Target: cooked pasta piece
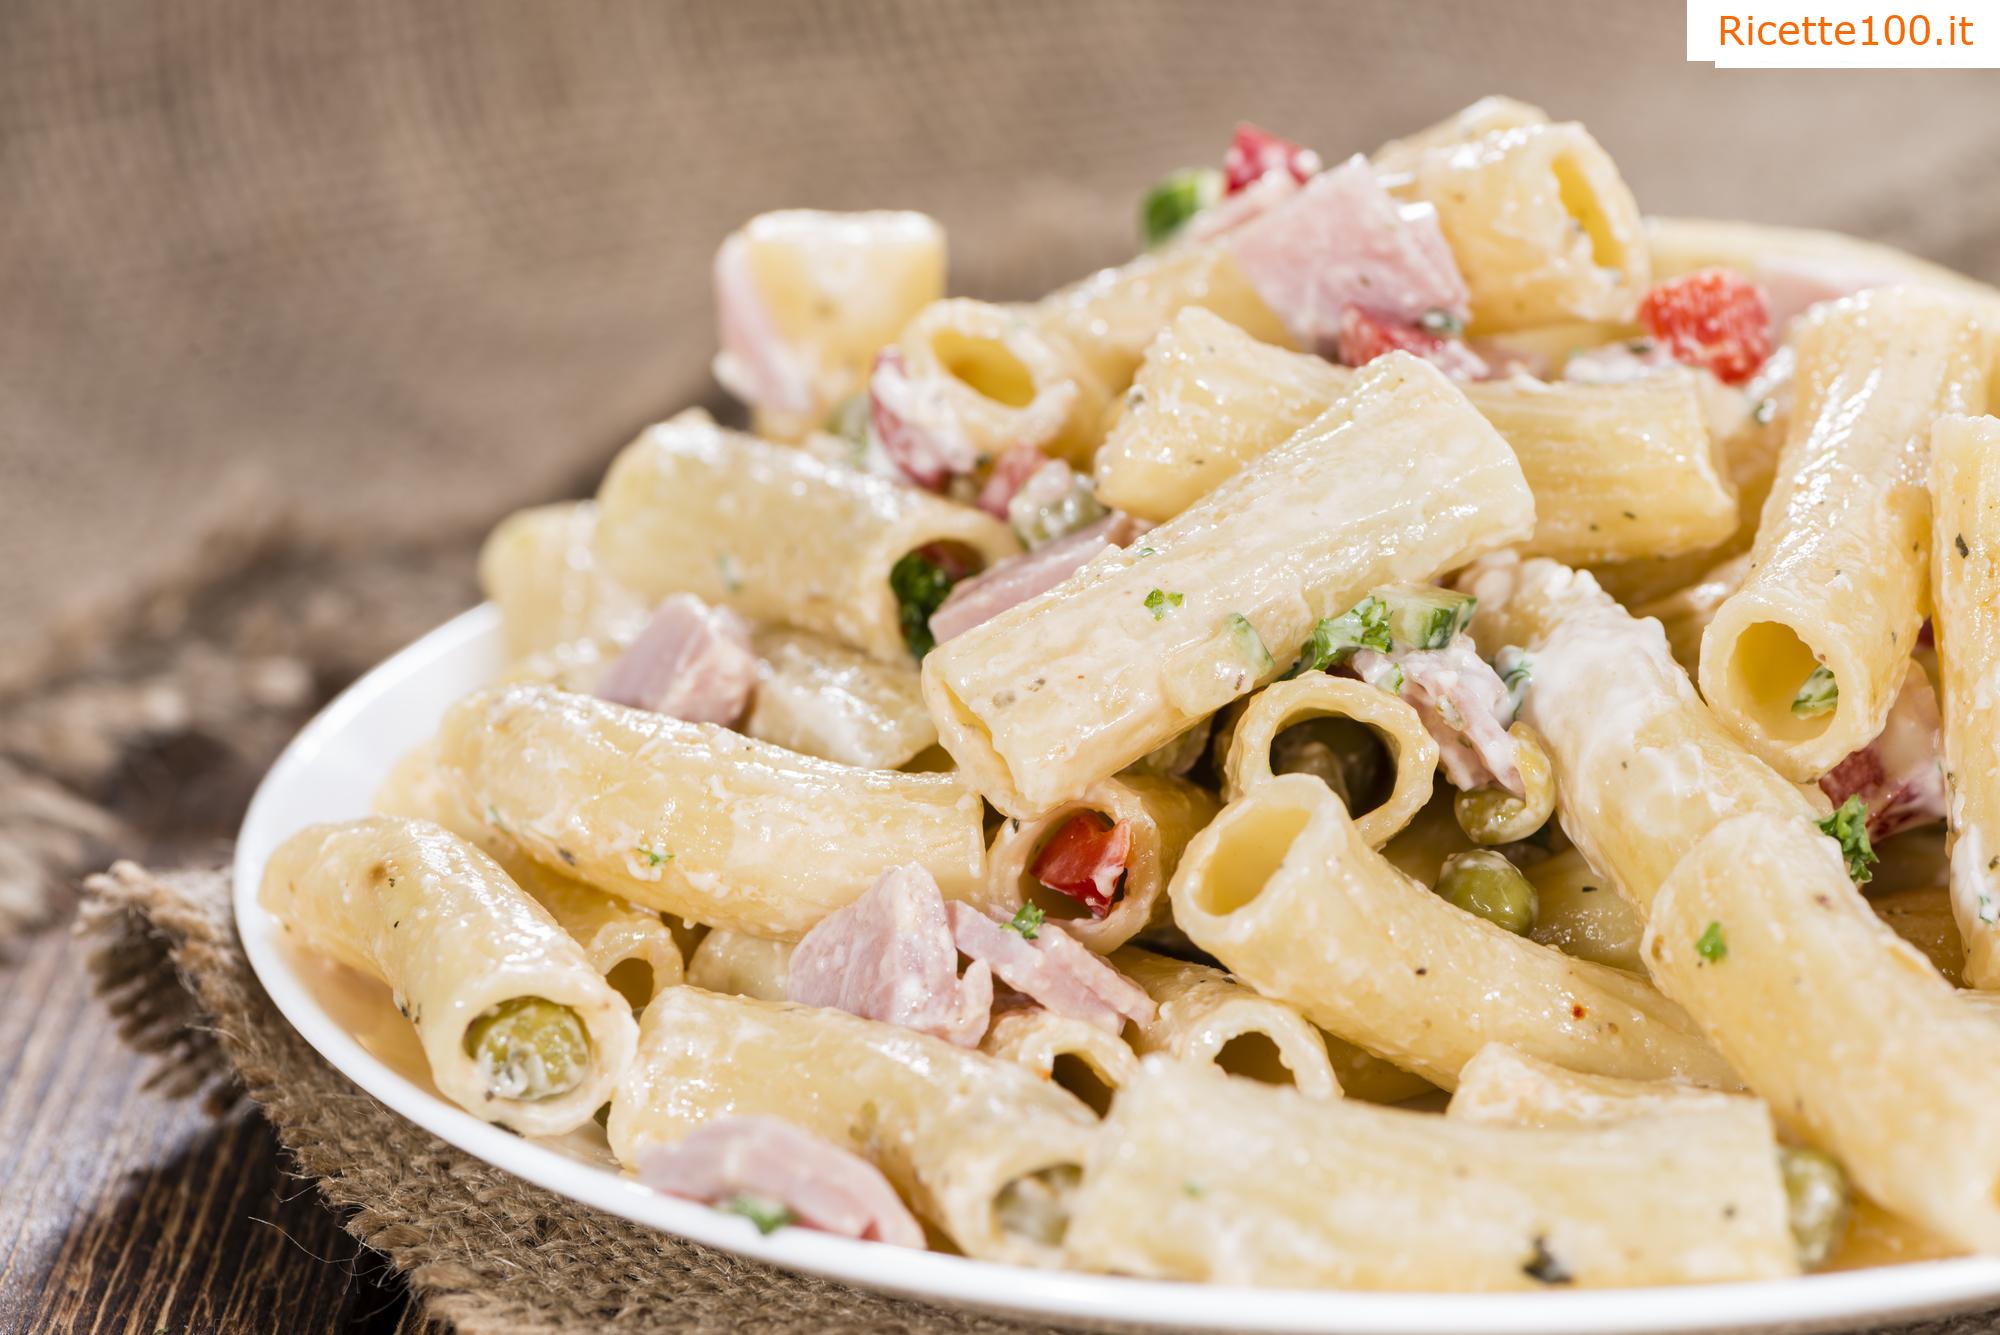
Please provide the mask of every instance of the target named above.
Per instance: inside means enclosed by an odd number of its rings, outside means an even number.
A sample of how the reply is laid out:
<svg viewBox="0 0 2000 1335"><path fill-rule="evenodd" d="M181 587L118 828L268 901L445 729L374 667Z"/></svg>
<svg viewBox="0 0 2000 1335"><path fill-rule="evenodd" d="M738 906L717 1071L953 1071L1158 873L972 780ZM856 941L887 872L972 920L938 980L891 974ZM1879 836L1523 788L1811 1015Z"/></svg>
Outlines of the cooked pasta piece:
<svg viewBox="0 0 2000 1335"><path fill-rule="evenodd" d="M1956 272L1888 246L1828 231L1748 222L1648 216L1644 228L1656 278L1665 279L1717 265L1744 272L1771 291L1779 314L1802 309L1814 299L1834 298L1875 287L1910 284L2000 304L2000 291Z"/></svg>
<svg viewBox="0 0 2000 1335"><path fill-rule="evenodd" d="M1702 637L1719 607L1741 587L1750 570L1751 558L1746 551L1715 565L1689 585L1636 608L1636 616L1660 621L1674 659L1691 678L1698 673Z"/></svg>
<svg viewBox="0 0 2000 1335"><path fill-rule="evenodd" d="M438 746L435 738L408 752L396 765L371 804L375 813L435 824L474 845L498 863L515 884L545 908L584 951L587 959L637 1011L662 989L682 982L685 958L673 931L658 911L647 910L524 857L507 838L470 812L440 768Z"/></svg>
<svg viewBox="0 0 2000 1335"><path fill-rule="evenodd" d="M733 930L717 928L708 932L687 959L686 982L691 986L720 994L742 996L764 1001L785 1002L789 961L797 942L768 939Z"/></svg>
<svg viewBox="0 0 2000 1335"><path fill-rule="evenodd" d="M1343 1092L1329 1060L1325 1038L1292 1007L1259 995L1215 968L1170 958L1134 947L1125 947L1112 955L1112 963L1147 992L1159 1009L1152 1021L1133 1026L1133 1047L1140 1055L1161 1052L1177 1061L1210 1066L1229 1074L1273 1084L1293 1086L1310 1098L1336 1098Z"/></svg>
<svg viewBox="0 0 2000 1335"><path fill-rule="evenodd" d="M1925 610L1929 503L1925 487L1931 423L1942 413L1983 411L1991 345L1963 302L1910 288L1873 291L1816 310L1796 331L1797 400L1774 487L1765 505L1744 586L1719 606L1703 637L1699 675L1703 696L1722 719L1763 759L1795 781L1815 779L1879 733L1899 690ZM1832 709L1805 708L1801 692L1819 668L1831 675Z"/></svg>
<svg viewBox="0 0 2000 1335"><path fill-rule="evenodd" d="M1041 817L1003 820L990 848L987 861L987 887L981 903L1004 917L1030 903L1092 949L1106 953L1167 918L1166 887L1188 840L1216 814L1217 803L1205 790L1182 779L1132 772L1097 782L1076 800L1060 804ZM1127 851L1106 865L1106 871L1123 875L1108 885L1096 906L1036 877L1048 850L1074 820L1092 821L1110 830L1126 827Z"/></svg>
<svg viewBox="0 0 2000 1335"><path fill-rule="evenodd" d="M921 308L943 295L947 251L942 227L924 214L899 211L840 213L800 209L760 214L728 237L717 253L714 271L721 348L714 365L717 380L755 409L760 431L791 441L820 426L832 408L864 385L872 359Z"/></svg>
<svg viewBox="0 0 2000 1335"><path fill-rule="evenodd" d="M1018 1064L1076 1097L1100 1117L1110 1108L1113 1095L1138 1073L1138 1057L1124 1040L1091 1023L1035 1006L996 1013L980 1048L985 1054Z"/></svg>
<svg viewBox="0 0 2000 1335"><path fill-rule="evenodd" d="M596 557L617 581L651 599L682 591L735 608L754 620L815 631L889 661L908 661L910 653L892 572L904 557L936 548L971 571L1019 552L1018 544L1008 527L988 515L886 479L819 462L808 454L702 424L660 424L646 431L614 461L599 492Z"/></svg>
<svg viewBox="0 0 2000 1335"><path fill-rule="evenodd" d="M1417 159L1432 150L1450 148L1482 139L1493 133L1549 123L1550 117L1541 108L1505 96L1491 95L1480 99L1441 121L1415 133L1386 143L1371 156L1378 169L1389 174L1407 174L1414 166Z"/></svg>
<svg viewBox="0 0 2000 1335"><path fill-rule="evenodd" d="M1119 393L1129 385L1147 347L1167 324L1186 307L1202 307L1268 343L1290 346L1291 337L1231 256L1220 246L1202 245L1142 256L1116 268L1106 269L1045 298L1023 312L1030 325L1047 337L1071 348L1107 392Z"/></svg>
<svg viewBox="0 0 2000 1335"><path fill-rule="evenodd" d="M1024 1067L901 1028L831 1010L770 1003L680 987L661 997L642 1016L637 1054L614 1095L607 1133L619 1162L633 1166L650 1148L677 1143L712 1116L768 1115L782 1118L876 1164L917 1213L973 1258L1052 1265L1067 1221L1068 1198L1096 1121L1089 1107Z"/></svg>
<svg viewBox="0 0 2000 1335"><path fill-rule="evenodd" d="M1675 1078L1722 1088L1737 1086L1729 1068L1674 1005L1637 977L1538 945L1453 906L1403 875L1364 843L1336 797L1315 779L1281 775L1230 805L1190 844L1170 889L1176 921L1189 937L1257 991L1295 1006L1318 1025L1449 1090L1465 1061L1494 1040L1580 1071L1642 1079Z"/></svg>
<svg viewBox="0 0 2000 1335"><path fill-rule="evenodd" d="M1751 809L1816 820L1828 805L1817 789L1794 785L1747 751L1702 702L1671 655L1658 622L1634 619L1604 593L1591 576L1547 560L1518 562L1502 556L1476 566L1460 583L1481 599L1471 630L1483 645L1518 644L1528 651L1534 675L1521 712L1547 741L1557 774L1561 827L1587 860L1642 913L1679 858L1721 820Z"/></svg>
<svg viewBox="0 0 2000 1335"><path fill-rule="evenodd" d="M414 1024L439 1091L473 1115L533 1135L556 1135L589 1122L632 1060L636 1035L630 1003L616 992L556 921L477 848L429 822L377 816L307 828L280 845L267 864L257 901L280 922L288 939L388 984L397 1007Z"/></svg>
<svg viewBox="0 0 2000 1335"><path fill-rule="evenodd" d="M1168 1279L1299 1287L1480 1291L1781 1278L1798 1272L1769 1114L1753 1100L1562 1132L1484 1125L1342 1100L1325 1101L1153 1057L1120 1096L1091 1150L1064 1247L1071 1264L1087 1269Z"/></svg>
<svg viewBox="0 0 2000 1335"><path fill-rule="evenodd" d="M479 558L479 580L486 597L499 608L508 658L517 660L578 641L590 643L620 632L630 637L643 625L651 608L637 595L610 580L598 566L594 549L598 507L592 502L564 502L517 511L495 527L483 544Z"/></svg>
<svg viewBox="0 0 2000 1335"><path fill-rule="evenodd" d="M1008 816L1028 819L1078 795L1268 679L1295 656L1319 618L1345 611L1372 587L1401 580L1422 580L1530 532L1534 505L1511 452L1440 373L1405 353L1380 358L1358 375L1353 392L1288 444L1266 455L1174 520L1145 535L1142 545L1102 555L1065 583L950 640L924 660L923 688L944 744L971 785Z"/></svg>
<svg viewBox="0 0 2000 1335"><path fill-rule="evenodd" d="M478 692L449 711L440 732L440 760L445 774L474 812L532 859L632 901L715 926L795 940L828 913L860 896L890 866L915 862L930 872L948 897L977 896L983 882L984 854L980 800L953 776L852 769L807 757L706 724L693 724L543 687L517 686Z"/></svg>
<svg viewBox="0 0 2000 1335"><path fill-rule="evenodd" d="M923 704L915 666L907 661L882 660L809 632L771 628L755 634L752 643L762 663L750 709L741 726L745 734L809 756L863 768L892 769L903 766L937 742L936 728Z"/></svg>
<svg viewBox="0 0 2000 1335"><path fill-rule="evenodd" d="M1461 1071L1459 1083L1446 1110L1446 1117L1460 1121L1554 1129L1585 1127L1643 1117L1738 1106L1754 1101L1748 1096L1665 1081L1646 1081L1580 1073L1496 1043L1481 1049Z"/></svg>
<svg viewBox="0 0 2000 1335"><path fill-rule="evenodd" d="M1414 709L1395 695L1353 679L1315 672L1275 683L1252 696L1234 728L1222 768L1224 800L1232 800L1274 778L1276 772L1306 772L1325 780L1348 808L1365 843L1378 848L1402 830L1431 797L1439 750ZM1344 726L1324 736L1308 733L1319 719Z"/></svg>
<svg viewBox="0 0 2000 1335"><path fill-rule="evenodd" d="M1521 550L1575 562L1662 556L1708 549L1737 528L1738 507L1729 481L1719 470L1694 373L1667 371L1619 384L1546 383L1520 378L1467 385L1464 392L1513 449L1537 503L1538 526ZM1149 519L1168 520L1263 454L1283 444L1352 387L1358 372L1259 342L1205 310L1187 310L1149 347L1124 413L1097 454L1096 478L1106 503Z"/></svg>
<svg viewBox="0 0 2000 1335"><path fill-rule="evenodd" d="M1868 901L1871 908L1899 937L1922 953L1947 981L1958 987L1964 987L1965 953L1952 909L1950 889L1942 886L1900 890L1870 895Z"/></svg>
<svg viewBox="0 0 2000 1335"><path fill-rule="evenodd" d="M1971 987L2000 989L2000 747L2000 697L1993 684L2000 669L2000 419L1950 417L1938 421L1931 436L1932 560L1933 628L1937 639L1945 771L1949 794L1952 907L1964 948L1963 974Z"/></svg>
<svg viewBox="0 0 2000 1335"><path fill-rule="evenodd" d="M1858 1185L1882 1204L1973 1251L2000 1251L2000 1122L1991 1113L2000 1097L2000 1023L1963 999L1924 959L1877 918L1851 883L1840 846L1804 821L1757 811L1722 822L1686 854L1653 901L1643 955L1654 978L1691 1013L1786 1129L1838 1157Z"/></svg>
<svg viewBox="0 0 2000 1335"><path fill-rule="evenodd" d="M1433 206L1472 294L1472 332L1499 332L1573 320L1628 319L1651 278L1647 245L1639 209L1609 156L1581 125L1529 123L1409 154L1399 165L1409 178L1398 192Z"/></svg>

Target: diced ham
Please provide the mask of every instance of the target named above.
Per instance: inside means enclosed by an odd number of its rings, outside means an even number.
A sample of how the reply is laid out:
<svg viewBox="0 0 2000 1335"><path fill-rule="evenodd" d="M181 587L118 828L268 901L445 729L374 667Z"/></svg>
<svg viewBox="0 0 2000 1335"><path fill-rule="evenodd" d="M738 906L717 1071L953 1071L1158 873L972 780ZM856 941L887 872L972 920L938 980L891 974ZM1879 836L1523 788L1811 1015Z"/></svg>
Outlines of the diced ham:
<svg viewBox="0 0 2000 1335"><path fill-rule="evenodd" d="M1008 517L1008 506L1023 484L1050 460L1036 445L1016 443L1009 446L998 455L976 501L978 508L1004 522Z"/></svg>
<svg viewBox="0 0 2000 1335"><path fill-rule="evenodd" d="M1462 341L1432 334L1418 327L1398 324L1375 317L1357 307L1349 307L1342 315L1336 339L1337 359L1346 365L1359 367L1391 351L1405 351L1430 362L1457 380L1485 379L1489 372L1486 363Z"/></svg>
<svg viewBox="0 0 2000 1335"><path fill-rule="evenodd" d="M959 950L977 962L989 965L995 977L1053 1012L1092 1023L1116 1035L1126 1019L1145 1024L1153 1018L1157 1008L1144 991L1054 923L1045 921L1036 926L1033 940L960 901L947 904L953 938Z"/></svg>
<svg viewBox="0 0 2000 1335"><path fill-rule="evenodd" d="M1058 585L1104 551L1127 544L1140 532L1138 521L1119 511L1093 524L1021 556L1002 561L978 575L955 584L928 622L935 640L940 644Z"/></svg>
<svg viewBox="0 0 2000 1335"><path fill-rule="evenodd" d="M1107 827L1094 813L1082 812L1067 820L1040 850L1030 871L1043 886L1083 903L1097 919L1109 914L1128 869L1131 852L1131 829L1128 822L1120 821Z"/></svg>
<svg viewBox="0 0 2000 1335"><path fill-rule="evenodd" d="M757 1115L737 1115L706 1121L678 1143L642 1150L637 1165L640 1181L666 1194L715 1206L745 1197L783 1206L800 1226L846 1237L921 1249L926 1244L923 1229L882 1173L869 1162L780 1118Z"/></svg>
<svg viewBox="0 0 2000 1335"><path fill-rule="evenodd" d="M1305 182L1322 169L1319 153L1248 123L1239 123L1224 159L1225 190L1233 196L1272 174L1283 174L1298 182Z"/></svg>
<svg viewBox="0 0 2000 1335"><path fill-rule="evenodd" d="M1903 831L1946 819L1947 795L1941 764L1940 709L1929 679L1921 668L1912 664L1880 734L1866 746L1849 755L1819 780L1819 786L1836 806L1859 794L1868 811L1867 831L1872 843Z"/></svg>
<svg viewBox="0 0 2000 1335"><path fill-rule="evenodd" d="M603 699L688 721L732 725L744 714L756 681L759 663L751 648L749 627L739 615L725 607L711 607L692 594L676 594L663 601L634 642L609 666L596 692Z"/></svg>
<svg viewBox="0 0 2000 1335"><path fill-rule="evenodd" d="M1229 194L1195 214L1178 236L1192 242L1213 241L1255 219L1263 216L1300 192L1300 180L1287 171L1271 171L1243 189Z"/></svg>
<svg viewBox="0 0 2000 1335"><path fill-rule="evenodd" d="M951 411L940 386L910 375L902 351L892 345L878 353L869 380L871 434L886 457L913 483L930 490L940 490L951 477L971 473L978 463L979 451Z"/></svg>
<svg viewBox="0 0 2000 1335"><path fill-rule="evenodd" d="M719 250L713 271L718 314L720 350L713 363L713 372L726 389L751 405L778 413L801 414L810 412L815 404L811 372L781 337L761 299L749 261L749 242L742 236L731 236Z"/></svg>
<svg viewBox="0 0 2000 1335"><path fill-rule="evenodd" d="M1400 205L1383 188L1365 158L1359 156L1314 177L1294 197L1234 230L1224 242L1257 292L1303 345L1329 356L1337 351L1341 320L1350 306L1395 324L1416 328L1428 312L1441 312L1463 325L1469 314L1469 293L1430 205Z"/></svg>
<svg viewBox="0 0 2000 1335"><path fill-rule="evenodd" d="M787 1000L807 1005L834 1008L938 1037L964 1047L976 1046L988 1027L993 991L989 966L975 962L960 979L950 920L938 884L922 866L908 865L888 869L866 894L817 923L798 944L790 959L786 989Z"/></svg>
<svg viewBox="0 0 2000 1335"><path fill-rule="evenodd" d="M1507 731L1514 712L1505 683L1479 655L1470 636L1460 633L1444 649L1399 651L1389 654L1363 648L1354 654L1350 664L1364 682L1394 691L1413 707L1439 747L1440 763L1450 783L1464 792L1496 783L1517 797L1525 797L1516 741Z"/></svg>

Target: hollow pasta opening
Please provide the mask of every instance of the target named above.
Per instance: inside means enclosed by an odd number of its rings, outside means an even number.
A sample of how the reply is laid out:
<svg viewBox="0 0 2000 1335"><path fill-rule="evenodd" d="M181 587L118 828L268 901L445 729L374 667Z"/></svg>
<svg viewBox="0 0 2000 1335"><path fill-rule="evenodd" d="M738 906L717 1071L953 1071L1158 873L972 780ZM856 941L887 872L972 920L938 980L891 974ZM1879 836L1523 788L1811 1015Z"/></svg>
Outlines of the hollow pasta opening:
<svg viewBox="0 0 2000 1335"><path fill-rule="evenodd" d="M1022 408L1033 402L1038 391L1033 375L1017 356L996 339L974 336L955 329L946 328L938 331L931 340L931 348L939 363L948 373L984 397L1008 408Z"/></svg>
<svg viewBox="0 0 2000 1335"><path fill-rule="evenodd" d="M1018 880L1018 892L1023 902L1033 904L1052 920L1097 920L1097 916L1083 901L1043 884L1035 875L1034 869L1043 852L1073 819L1081 817L1093 820L1105 829L1114 825L1116 817L1094 808L1078 806L1064 809L1046 821ZM1135 846L1125 874L1119 881L1110 911L1114 913L1129 891L1129 863L1137 861L1137 850Z"/></svg>
<svg viewBox="0 0 2000 1335"><path fill-rule="evenodd" d="M1261 1031L1251 1030L1232 1036L1216 1054L1215 1065L1224 1072L1274 1085L1295 1085L1295 1074L1285 1061L1280 1047L1271 1036Z"/></svg>
<svg viewBox="0 0 2000 1335"><path fill-rule="evenodd" d="M654 970L648 961L637 957L620 960L606 974L606 982L627 1001L635 1012L644 1008L651 1000L655 985Z"/></svg>
<svg viewBox="0 0 2000 1335"><path fill-rule="evenodd" d="M1320 779L1342 799L1351 817L1358 818L1380 807L1394 791L1397 761L1383 732L1347 716L1302 714L1279 730L1271 742L1269 762L1272 774L1304 773Z"/></svg>
<svg viewBox="0 0 2000 1335"><path fill-rule="evenodd" d="M936 644L929 622L956 584L982 571L986 560L976 549L962 542L942 539L923 543L903 553L889 568L886 584L894 602L900 631L913 656L921 660Z"/></svg>
<svg viewBox="0 0 2000 1335"><path fill-rule="evenodd" d="M1792 704L1808 678L1820 664L1810 647L1788 626L1777 622L1758 622L1747 627L1734 641L1727 667L1728 688L1735 699L1771 737L1792 743L1817 737L1829 726L1837 710L1830 710L1815 717L1800 717L1792 712Z"/></svg>
<svg viewBox="0 0 2000 1335"><path fill-rule="evenodd" d="M994 1199L995 1224L1000 1232L1049 1247L1059 1246L1065 1236L1070 1217L1069 1198L1081 1181L1082 1167L1074 1163L1059 1163L1017 1177L1002 1187Z"/></svg>
<svg viewBox="0 0 2000 1335"><path fill-rule="evenodd" d="M1074 1095L1101 1118L1109 1111L1115 1090L1086 1058L1079 1054L1066 1052L1057 1055L1052 1063L1051 1076L1053 1083Z"/></svg>
<svg viewBox="0 0 2000 1335"><path fill-rule="evenodd" d="M1307 825L1310 813L1299 807L1266 802L1253 802L1211 827L1217 833L1201 883L1194 897L1197 908L1216 916L1225 916L1251 905L1279 869L1291 847Z"/></svg>
<svg viewBox="0 0 2000 1335"><path fill-rule="evenodd" d="M1593 263L1602 269L1622 270L1626 267L1627 257L1624 246L1611 230L1608 217L1598 203L1586 169L1575 155L1564 153L1556 156L1551 164L1562 206L1582 231L1589 242Z"/></svg>

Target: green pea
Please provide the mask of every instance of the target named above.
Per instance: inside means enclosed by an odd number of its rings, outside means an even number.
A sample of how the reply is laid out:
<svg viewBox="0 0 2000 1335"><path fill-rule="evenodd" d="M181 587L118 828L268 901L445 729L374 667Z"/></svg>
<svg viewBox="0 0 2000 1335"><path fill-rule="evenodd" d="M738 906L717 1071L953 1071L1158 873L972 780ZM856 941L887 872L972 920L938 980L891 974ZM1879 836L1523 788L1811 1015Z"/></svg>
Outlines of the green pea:
<svg viewBox="0 0 2000 1335"><path fill-rule="evenodd" d="M493 1097L521 1101L534 1101L561 1096L583 1083L590 1063L589 1041L580 1017L569 1007L538 997L516 997L486 1010L467 1027L463 1043L465 1053L479 1063Z"/></svg>
<svg viewBox="0 0 2000 1335"><path fill-rule="evenodd" d="M1781 1174L1788 1200L1788 1223L1803 1266L1810 1269L1825 1264L1844 1239L1851 1213L1851 1196L1847 1175L1837 1160L1821 1152L1807 1148L1783 1147L1779 1153Z"/></svg>
<svg viewBox="0 0 2000 1335"><path fill-rule="evenodd" d="M1488 850L1473 850L1453 855L1442 864L1435 888L1437 894L1454 905L1518 935L1527 935L1533 927L1539 906L1533 885L1502 855Z"/></svg>

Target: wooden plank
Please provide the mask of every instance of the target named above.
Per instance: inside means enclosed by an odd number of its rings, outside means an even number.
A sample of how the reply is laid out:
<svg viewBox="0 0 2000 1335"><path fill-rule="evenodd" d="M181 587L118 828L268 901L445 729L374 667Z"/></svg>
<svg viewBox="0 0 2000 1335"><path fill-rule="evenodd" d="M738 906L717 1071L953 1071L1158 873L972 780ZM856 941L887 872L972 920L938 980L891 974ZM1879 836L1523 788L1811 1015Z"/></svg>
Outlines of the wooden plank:
<svg viewBox="0 0 2000 1335"><path fill-rule="evenodd" d="M154 1335L158 1332L395 1333L408 1305L402 1285L383 1260L347 1235L311 1186L288 1174L271 1128L247 1105L216 1118L192 1102L161 1097L142 1088L149 1064L126 1050L89 990L81 946L63 924L0 948L0 1331L58 1331L80 1335Z"/></svg>

